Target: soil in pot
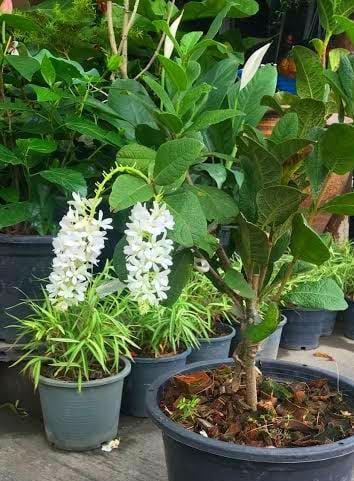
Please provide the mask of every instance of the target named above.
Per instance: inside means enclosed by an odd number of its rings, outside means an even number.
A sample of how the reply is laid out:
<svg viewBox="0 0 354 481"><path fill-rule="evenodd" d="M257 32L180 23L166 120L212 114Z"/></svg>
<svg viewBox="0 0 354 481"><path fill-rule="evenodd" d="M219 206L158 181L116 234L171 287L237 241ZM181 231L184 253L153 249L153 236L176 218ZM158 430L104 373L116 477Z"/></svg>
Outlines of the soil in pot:
<svg viewBox="0 0 354 481"><path fill-rule="evenodd" d="M354 383L347 379L339 379L339 386L344 398L339 398L336 388L338 380L336 374L302 365L278 361L262 361L261 368L265 379L270 378L272 386L270 393L265 392L259 396L263 402L257 414L245 416L245 433L241 431L236 416L248 413L242 396L233 398L234 394L228 394L227 381L233 362L227 359L222 367L220 361L199 363L159 379L150 389L147 399L148 411L154 422L162 429L169 481L193 481L198 478L207 481L228 481L236 479L240 481L251 481L258 479L265 481L351 481L354 462L354 436L345 437L345 432L351 433L354 407ZM187 430L187 418L180 424L170 418L177 412L176 403L181 392L174 394L172 385L171 399L166 398L172 378L194 374L200 372L204 380L210 384L205 386L199 385L198 391L192 394L180 389L185 399L195 396L207 398L207 411L201 413L203 417L192 416ZM295 429L283 429L281 424L278 431L269 424L269 408L276 423L278 417ZM227 440L213 439L211 432L215 429L215 435L220 437L221 427L226 418L231 421L230 416L235 420L221 433ZM270 439L273 443L294 442L300 444L293 447L278 448L264 444ZM328 444L315 444L323 441L319 439L320 427L331 425L331 430L322 430L323 437L329 440ZM238 444L232 439L246 434L251 444ZM328 419L322 414L314 421L313 405L316 410L329 415ZM198 432L193 431L194 424L200 422L198 418L203 420ZM195 402L191 414L197 405L199 411L204 404ZM309 412L308 417L300 418L304 409ZM163 410L169 402L170 412L161 410L161 400ZM256 426L249 426L258 415ZM330 441L338 438L338 427L341 432L339 441ZM208 390L216 396L208 399ZM311 428L311 433L302 430ZM221 373L214 375L221 367ZM289 391L293 397L284 394ZM328 412L327 403L332 406ZM257 447L261 441L264 447ZM334 400L340 402L336 406ZM326 401L320 399L323 395ZM280 407L284 408L278 413Z"/></svg>
<svg viewBox="0 0 354 481"><path fill-rule="evenodd" d="M25 298L40 299L42 291L43 279L47 278L50 272L53 254L52 251L52 236L22 235L10 235L0 234L0 340L10 343L15 340L17 333L16 328L9 328L8 326L16 324L16 320L11 317L24 318L30 314L30 307L22 302Z"/></svg>
<svg viewBox="0 0 354 481"><path fill-rule="evenodd" d="M354 340L354 300L350 299L347 299L348 307L342 314L344 329L344 334L347 338L352 339Z"/></svg>
<svg viewBox="0 0 354 481"><path fill-rule="evenodd" d="M176 354L171 354L160 357L143 357L139 356L135 357L131 367L131 372L125 383L124 388L122 404L122 409L124 413L137 417L148 417L145 404L147 391L152 383L159 377L176 369L182 369L186 364L187 358L192 350L189 349Z"/></svg>
<svg viewBox="0 0 354 481"><path fill-rule="evenodd" d="M40 376L39 390L46 435L49 442L59 449L74 451L83 451L97 448L103 443L114 439L117 435L123 386L124 380L130 371L130 362L122 357L122 368L118 374L82 383L81 393L77 390L77 383L54 379Z"/></svg>
<svg viewBox="0 0 354 481"><path fill-rule="evenodd" d="M237 332L235 330L230 324L216 323L213 336L208 339L199 339L200 347L192 349L191 353L188 357L188 363L218 359L223 359L228 357L232 340Z"/></svg>

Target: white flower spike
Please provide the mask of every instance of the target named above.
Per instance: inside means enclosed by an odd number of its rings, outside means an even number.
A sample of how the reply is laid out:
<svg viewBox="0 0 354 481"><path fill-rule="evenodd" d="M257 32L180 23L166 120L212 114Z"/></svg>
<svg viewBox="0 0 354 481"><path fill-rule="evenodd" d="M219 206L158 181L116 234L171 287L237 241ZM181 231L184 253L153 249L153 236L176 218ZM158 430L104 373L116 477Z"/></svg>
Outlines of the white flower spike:
<svg viewBox="0 0 354 481"><path fill-rule="evenodd" d="M127 286L137 300L142 309L145 309L146 305L157 305L161 301L167 298L166 292L169 290L168 278L172 261L171 253L173 249L173 242L167 238L167 231L174 229L174 221L172 216L165 205L154 202L153 207L149 210L146 206L139 203L135 205L131 212L125 233L127 238L127 246L123 249L126 256L126 265L128 273Z"/></svg>
<svg viewBox="0 0 354 481"><path fill-rule="evenodd" d="M92 273L93 266L97 265L99 257L104 247L107 230L112 228L110 218L103 219L103 212L99 211L97 220L91 213L94 206L94 200L83 198L74 193L73 200L68 202L69 210L61 220L59 234L53 239L53 244L55 256L52 263L53 268L49 278L49 283L46 287L52 302L59 310L67 310L70 306L74 306L83 301Z"/></svg>

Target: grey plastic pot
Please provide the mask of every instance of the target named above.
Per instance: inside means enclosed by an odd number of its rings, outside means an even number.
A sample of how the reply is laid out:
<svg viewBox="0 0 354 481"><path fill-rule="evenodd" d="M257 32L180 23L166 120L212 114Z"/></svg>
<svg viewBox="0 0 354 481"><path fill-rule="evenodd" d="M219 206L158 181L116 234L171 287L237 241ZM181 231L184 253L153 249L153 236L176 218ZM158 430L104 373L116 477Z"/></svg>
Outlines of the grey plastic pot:
<svg viewBox="0 0 354 481"><path fill-rule="evenodd" d="M280 345L283 348L295 350L299 350L314 349L318 347L323 330L322 320L323 318L323 310L310 309L299 307L291 309L283 309L282 312L287 318L287 323L284 327L282 333Z"/></svg>
<svg viewBox="0 0 354 481"><path fill-rule="evenodd" d="M342 317L343 315L344 329L344 334L347 338L352 339L354 340L354 301L349 299L346 299L348 304L348 308L344 311L343 312Z"/></svg>
<svg viewBox="0 0 354 481"><path fill-rule="evenodd" d="M283 329L287 322L286 316L282 315L278 326L276 330L266 339L261 343L259 350L257 354L257 359L264 360L268 359L269 360L276 360L278 355L280 341Z"/></svg>
<svg viewBox="0 0 354 481"><path fill-rule="evenodd" d="M147 398L147 409L154 423L162 430L169 481L228 481L232 480L243 481L351 481L354 462L354 436L335 443L311 447L275 449L261 448L234 444L208 438L187 430L167 417L160 409L160 402L164 387L172 376L216 367L221 364L231 364L230 359L211 362L204 362L191 365L187 368L162 377L154 383L149 390ZM278 361L263 361L260 368L264 374L277 380L302 381L319 378L328 378L331 384L336 387L337 378L335 374L303 365ZM354 401L354 384L350 379L340 378L340 389Z"/></svg>
<svg viewBox="0 0 354 481"><path fill-rule="evenodd" d="M77 388L77 383L61 381L40 376L39 391L46 435L49 442L59 449L74 451L85 451L99 447L102 443L112 440L117 436L124 379L130 372L131 366L129 360L122 357L122 370L117 374L109 377L82 383L82 389L80 393Z"/></svg>
<svg viewBox="0 0 354 481"><path fill-rule="evenodd" d="M235 329L231 325L227 324L222 324L223 329L228 333L222 336L206 339L199 339L200 346L197 348L193 348L190 355L188 357L187 362L190 363L224 358L228 357L230 349L231 342L236 333Z"/></svg>
<svg viewBox="0 0 354 481"><path fill-rule="evenodd" d="M7 326L16 324L16 320L7 314L23 319L30 314L30 310L28 306L20 302L27 298L39 299L41 295L42 280L49 276L53 254L52 251L52 236L26 236L8 235L0 234L0 340L10 343L14 341L17 335L16 328L10 328Z"/></svg>
<svg viewBox="0 0 354 481"><path fill-rule="evenodd" d="M181 369L185 367L187 358L192 350L188 349L185 351L173 356L167 356L156 358L144 358L136 357L132 363L131 372L125 383L122 404L122 409L124 413L137 417L147 417L146 406L146 393L152 383L159 377L176 369Z"/></svg>

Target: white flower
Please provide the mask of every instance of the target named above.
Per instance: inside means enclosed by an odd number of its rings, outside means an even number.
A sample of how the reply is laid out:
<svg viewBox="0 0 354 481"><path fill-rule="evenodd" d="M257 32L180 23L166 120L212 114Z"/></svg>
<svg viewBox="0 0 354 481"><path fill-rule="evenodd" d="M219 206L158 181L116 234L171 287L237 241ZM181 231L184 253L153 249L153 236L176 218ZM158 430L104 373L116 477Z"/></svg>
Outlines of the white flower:
<svg viewBox="0 0 354 481"><path fill-rule="evenodd" d="M68 202L69 210L61 220L59 234L53 239L53 246L55 255L52 265L52 272L49 277L50 282L46 288L53 303L59 310L66 310L71 306L76 305L84 300L92 273L92 267L98 264L99 257L104 247L107 230L112 228L111 224L112 219L103 219L103 214L100 210L96 219L91 212L94 206L94 200L83 198L78 194L73 193L73 200Z"/></svg>
<svg viewBox="0 0 354 481"><path fill-rule="evenodd" d="M126 265L128 273L127 285L141 306L147 305L156 305L161 301L167 298L166 292L169 288L168 277L172 263L171 253L173 249L173 242L167 238L167 231L174 229L174 221L172 216L165 205L154 202L153 207L149 210L146 206L139 203L135 205L131 212L125 233L128 245L123 249L126 256Z"/></svg>

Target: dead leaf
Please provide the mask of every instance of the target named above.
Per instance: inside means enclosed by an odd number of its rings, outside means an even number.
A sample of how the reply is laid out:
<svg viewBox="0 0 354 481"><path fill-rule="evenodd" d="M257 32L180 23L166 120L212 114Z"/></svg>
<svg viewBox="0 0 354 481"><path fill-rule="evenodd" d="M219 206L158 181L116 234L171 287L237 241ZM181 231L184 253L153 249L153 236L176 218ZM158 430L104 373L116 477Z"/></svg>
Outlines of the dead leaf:
<svg viewBox="0 0 354 481"><path fill-rule="evenodd" d="M326 353L317 351L313 355L314 357L321 358L330 362L336 362L336 360L330 355Z"/></svg>
<svg viewBox="0 0 354 481"><path fill-rule="evenodd" d="M176 383L180 388L184 392L188 394L196 394L201 392L209 388L212 384L212 380L205 371L200 371L184 375L177 375L174 379Z"/></svg>
<svg viewBox="0 0 354 481"><path fill-rule="evenodd" d="M307 381L307 385L311 388L315 388L319 389L326 385L328 385L328 379L314 379L316 380L312 380L308 382Z"/></svg>

